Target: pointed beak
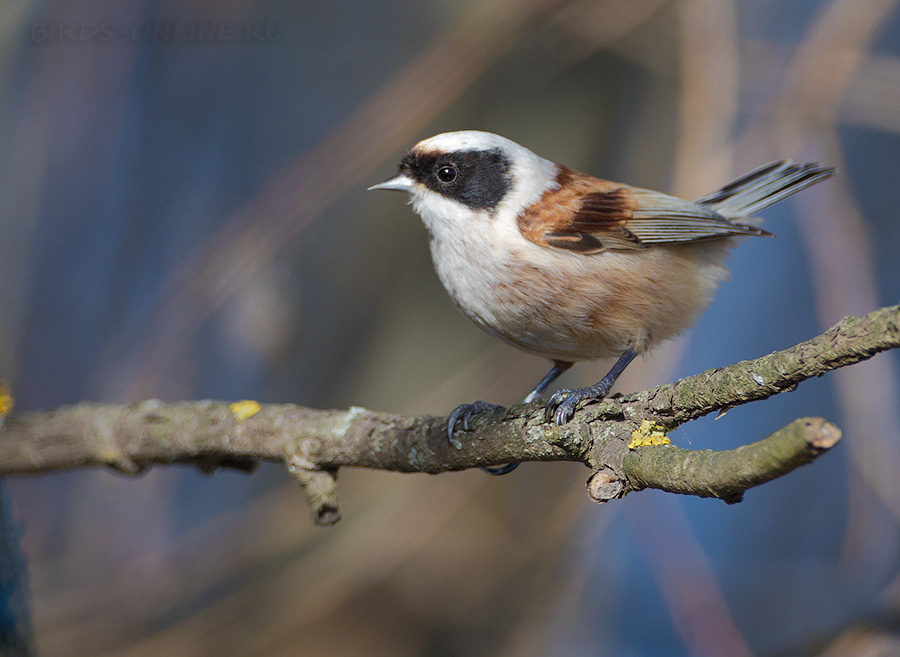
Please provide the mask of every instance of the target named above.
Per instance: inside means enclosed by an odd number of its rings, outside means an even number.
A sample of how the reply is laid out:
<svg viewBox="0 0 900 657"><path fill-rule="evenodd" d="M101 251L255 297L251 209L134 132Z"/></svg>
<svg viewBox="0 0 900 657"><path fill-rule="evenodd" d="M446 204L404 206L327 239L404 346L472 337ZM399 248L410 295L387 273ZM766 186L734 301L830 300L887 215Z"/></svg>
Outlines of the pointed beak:
<svg viewBox="0 0 900 657"><path fill-rule="evenodd" d="M368 188L368 191L375 190L393 190L410 192L414 189L415 183L413 179L402 173L398 173L398 174L380 183L373 185Z"/></svg>

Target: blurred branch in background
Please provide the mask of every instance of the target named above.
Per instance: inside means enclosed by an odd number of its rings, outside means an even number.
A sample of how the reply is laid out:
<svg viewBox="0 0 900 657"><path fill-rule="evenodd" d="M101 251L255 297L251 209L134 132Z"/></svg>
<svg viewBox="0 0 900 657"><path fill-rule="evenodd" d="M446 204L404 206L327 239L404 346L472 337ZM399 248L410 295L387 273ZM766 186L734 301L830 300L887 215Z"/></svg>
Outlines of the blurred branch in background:
<svg viewBox="0 0 900 657"><path fill-rule="evenodd" d="M723 171L733 171L733 138L739 110L740 74L738 8L733 0L683 0L676 5L677 27L679 128L673 163L673 192L683 198L696 198L717 186ZM752 653L735 621L715 572L684 511L681 498L659 503L666 507L662 512L644 501L627 512L630 528L660 591L673 625L690 654L699 657L713 657L717 655L747 655ZM661 549L667 553L660 558L652 553ZM659 519L664 513L667 517L661 529ZM667 540L663 543L659 540L664 534Z"/></svg>
<svg viewBox="0 0 900 657"><path fill-rule="evenodd" d="M897 9L897 0L834 0L822 7L784 75L783 85L768 109L769 118L751 127L747 138L754 139L766 130L785 148L801 157L820 157L840 168L847 168L847 159L838 133L843 105L856 106L857 83L869 67L876 41ZM895 516L895 522L900 521L900 489L896 485L896 472L900 471L900 444L893 438L900 421L900 384L890 363L874 361L861 368L839 373L835 381L845 431L861 438L848 445L855 468L862 477L851 477L849 487L850 511L845 542L848 554L860 558L860 545L873 543L862 538L860 531L884 535L870 497L862 488L868 487ZM801 235L808 253L820 325L827 326L842 314L859 312L878 304L878 298L872 237L848 176L841 176L835 185L820 196L797 206ZM883 85L884 93L890 93L890 85Z"/></svg>
<svg viewBox="0 0 900 657"><path fill-rule="evenodd" d="M751 657L753 653L733 617L725 595L702 545L692 530L687 516L679 499L640 500L635 509L630 509L627 515L630 529L634 534L675 626L686 648L686 652L693 657Z"/></svg>
<svg viewBox="0 0 900 657"><path fill-rule="evenodd" d="M679 101L680 128L675 156L672 188L675 194L683 198L698 198L718 185L724 171L732 171L733 146L731 142L738 110L739 77L737 9L733 0L685 0L678 3Z"/></svg>

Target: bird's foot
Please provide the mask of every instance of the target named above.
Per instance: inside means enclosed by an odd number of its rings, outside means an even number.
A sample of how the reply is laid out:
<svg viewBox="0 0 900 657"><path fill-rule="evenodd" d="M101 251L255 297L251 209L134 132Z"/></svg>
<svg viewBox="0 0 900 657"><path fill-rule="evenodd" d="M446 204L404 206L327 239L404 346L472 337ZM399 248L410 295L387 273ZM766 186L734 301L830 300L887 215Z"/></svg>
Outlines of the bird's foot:
<svg viewBox="0 0 900 657"><path fill-rule="evenodd" d="M478 400L477 402L462 404L453 410L448 419L447 432L448 438L452 442L456 425L461 419L463 429L469 431L469 426L468 422L472 415L485 410L493 410L502 408L502 406ZM519 465L518 461L495 467L489 466L479 466L483 471L492 475L501 475L506 474L514 470Z"/></svg>
<svg viewBox="0 0 900 657"><path fill-rule="evenodd" d="M462 404L456 407L451 413L448 420L447 429L448 438L452 441L454 436L454 431L458 422L462 421L463 430L469 431L469 419L475 414L487 410L495 410L503 407L501 406L480 400L472 403Z"/></svg>
<svg viewBox="0 0 900 657"><path fill-rule="evenodd" d="M614 382L604 379L596 384L587 387L572 389L560 389L553 394L548 401L545 410L545 420L549 422L553 421L557 426L561 426L569 422L573 416L578 403L585 400L600 400L606 397Z"/></svg>

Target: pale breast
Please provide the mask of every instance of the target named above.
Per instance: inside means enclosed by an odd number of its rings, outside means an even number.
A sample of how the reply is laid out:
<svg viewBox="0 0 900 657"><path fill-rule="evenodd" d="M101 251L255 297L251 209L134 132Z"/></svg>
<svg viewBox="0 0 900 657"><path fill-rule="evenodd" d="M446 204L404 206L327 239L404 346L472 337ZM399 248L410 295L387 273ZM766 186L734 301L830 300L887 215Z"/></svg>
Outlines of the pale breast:
<svg viewBox="0 0 900 657"><path fill-rule="evenodd" d="M434 239L431 244L436 270L452 299L465 315L490 334L524 350L550 359L570 362L615 357L631 346L639 352L690 327L711 301L716 286L729 275L723 263L731 240L655 247L633 251L612 251L589 255L574 254L528 243L481 240L466 244L461 240Z"/></svg>

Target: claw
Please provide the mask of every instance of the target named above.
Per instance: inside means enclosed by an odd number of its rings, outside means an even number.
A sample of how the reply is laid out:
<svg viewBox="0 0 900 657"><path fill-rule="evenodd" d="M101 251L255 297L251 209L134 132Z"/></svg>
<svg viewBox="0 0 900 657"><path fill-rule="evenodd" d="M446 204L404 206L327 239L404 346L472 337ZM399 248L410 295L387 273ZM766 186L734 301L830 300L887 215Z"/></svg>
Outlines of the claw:
<svg viewBox="0 0 900 657"><path fill-rule="evenodd" d="M549 423L556 420L555 419L559 406L564 403L572 391L571 389L563 388L558 390L551 396L546 405L545 410L545 421Z"/></svg>
<svg viewBox="0 0 900 657"><path fill-rule="evenodd" d="M552 419L557 426L561 426L572 420L577 404L582 400L601 400L606 397L618 377L635 357L636 353L633 348L629 348L624 351L610 370L597 384L585 388L567 389L561 389L552 395L545 409L545 421L549 423Z"/></svg>
<svg viewBox="0 0 900 657"><path fill-rule="evenodd" d="M492 410L502 408L501 406L478 400L473 403L461 404L452 411L448 419L447 432L448 438L452 443L455 425L461 420L465 431L469 431L469 426L468 421L473 414L486 410ZM487 466L480 466L483 471L492 475L504 475L514 470L520 463L514 462L497 467Z"/></svg>
<svg viewBox="0 0 900 657"><path fill-rule="evenodd" d="M560 389L550 398L545 409L545 420L548 424L552 420L557 426L561 426L569 422L574 416L575 410L579 402L586 400L601 400L606 397L611 387L610 382L602 381L590 387L571 389Z"/></svg>
<svg viewBox="0 0 900 657"><path fill-rule="evenodd" d="M514 470L521 463L517 462L512 462L504 465L495 467L489 466L480 466L480 469L484 472L491 475L505 475Z"/></svg>
<svg viewBox="0 0 900 657"><path fill-rule="evenodd" d="M580 399L571 395L561 403L554 414L554 421L557 426L561 426L569 422L574 416L575 409Z"/></svg>
<svg viewBox="0 0 900 657"><path fill-rule="evenodd" d="M478 401L459 405L452 411L448 419L447 430L448 439L452 441L456 424L461 420L465 431L469 431L469 420L473 414L486 410L491 410L501 408L501 406L478 400Z"/></svg>

